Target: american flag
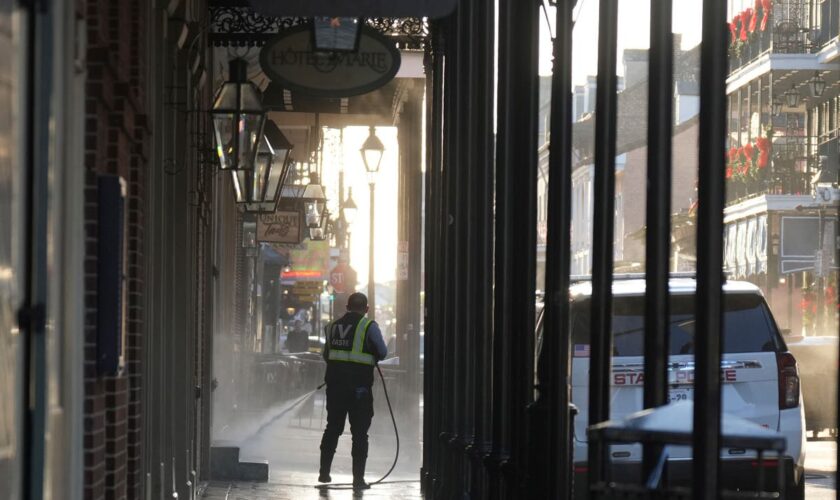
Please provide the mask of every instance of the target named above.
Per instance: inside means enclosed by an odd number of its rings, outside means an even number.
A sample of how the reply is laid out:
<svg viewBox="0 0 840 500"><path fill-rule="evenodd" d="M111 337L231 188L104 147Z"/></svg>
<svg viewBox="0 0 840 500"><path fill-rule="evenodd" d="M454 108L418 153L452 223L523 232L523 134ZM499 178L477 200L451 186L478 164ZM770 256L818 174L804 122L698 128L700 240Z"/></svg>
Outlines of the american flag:
<svg viewBox="0 0 840 500"><path fill-rule="evenodd" d="M574 344L574 350L573 357L590 357L590 344Z"/></svg>

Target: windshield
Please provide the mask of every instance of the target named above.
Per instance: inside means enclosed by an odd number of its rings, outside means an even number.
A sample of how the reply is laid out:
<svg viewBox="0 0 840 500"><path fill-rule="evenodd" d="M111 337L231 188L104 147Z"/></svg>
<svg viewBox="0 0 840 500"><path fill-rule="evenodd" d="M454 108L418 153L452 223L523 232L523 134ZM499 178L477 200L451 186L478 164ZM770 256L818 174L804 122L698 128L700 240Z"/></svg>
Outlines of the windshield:
<svg viewBox="0 0 840 500"><path fill-rule="evenodd" d="M726 294L724 301L723 353L741 353L779 350L780 344L776 330L763 299L756 294ZM614 298L612 327L614 356L642 356L644 352L644 308L645 298L641 296L623 296ZM695 300L694 295L676 295L671 297L670 308L669 351L671 355L694 354L695 320L694 310ZM572 303L572 333L575 356L587 356L589 351L590 301L586 299Z"/></svg>

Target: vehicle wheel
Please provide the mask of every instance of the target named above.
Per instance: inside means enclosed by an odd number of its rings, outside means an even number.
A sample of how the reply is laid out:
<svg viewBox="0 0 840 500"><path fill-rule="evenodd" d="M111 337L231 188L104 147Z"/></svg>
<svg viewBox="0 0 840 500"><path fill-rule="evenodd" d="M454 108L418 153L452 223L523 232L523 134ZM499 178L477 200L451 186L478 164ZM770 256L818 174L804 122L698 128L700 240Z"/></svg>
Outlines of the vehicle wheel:
<svg viewBox="0 0 840 500"><path fill-rule="evenodd" d="M805 478L803 473L798 484L789 485L785 496L786 500L804 500L805 496Z"/></svg>

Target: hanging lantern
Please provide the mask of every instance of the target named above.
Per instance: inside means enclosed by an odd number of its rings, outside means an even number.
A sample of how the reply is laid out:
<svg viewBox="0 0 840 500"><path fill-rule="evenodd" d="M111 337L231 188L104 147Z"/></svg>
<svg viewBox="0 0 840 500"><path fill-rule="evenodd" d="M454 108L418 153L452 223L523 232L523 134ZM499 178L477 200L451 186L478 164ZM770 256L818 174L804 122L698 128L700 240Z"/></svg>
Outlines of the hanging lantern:
<svg viewBox="0 0 840 500"><path fill-rule="evenodd" d="M811 90L812 96L817 97L821 97L824 92L826 88L826 82L820 75L818 71L815 71L814 75L809 81L809 85Z"/></svg>
<svg viewBox="0 0 840 500"><path fill-rule="evenodd" d="M233 59L229 65L229 80L224 83L217 93L211 113L213 120L217 152L221 169L226 170L249 169L253 168L266 117L261 101L261 95L259 89L247 79L247 62L242 59Z"/></svg>
<svg viewBox="0 0 840 500"><path fill-rule="evenodd" d="M358 48L362 24L361 19L352 17L315 17L313 22L314 46L316 51L343 52L356 52Z"/></svg>
<svg viewBox="0 0 840 500"><path fill-rule="evenodd" d="M326 197L323 190L316 173L313 172L309 174L310 182L305 188L301 197L304 207L304 214L307 228L319 228L322 224L322 217L326 212Z"/></svg>
<svg viewBox="0 0 840 500"><path fill-rule="evenodd" d="M348 194L347 198L344 202L342 208L342 213L344 220L347 224L352 224L355 220L356 214L358 210L356 205L352 197L352 188L348 188Z"/></svg>
<svg viewBox="0 0 840 500"><path fill-rule="evenodd" d="M329 214L327 210L325 210L321 213L318 227L309 227L309 234L311 241L323 241L327 239L329 235L328 227L329 225Z"/></svg>
<svg viewBox="0 0 840 500"><path fill-rule="evenodd" d="M784 103L781 97L778 96L773 99L772 106L772 115L775 116L779 116L781 113L782 108Z"/></svg>
<svg viewBox="0 0 840 500"><path fill-rule="evenodd" d="M274 212L281 193L281 189L288 177L291 166L290 154L293 146L283 134L273 121L268 120L265 126L265 132L259 148L253 170L237 170L232 172L236 202L245 204L245 210L249 212L269 213Z"/></svg>
<svg viewBox="0 0 840 500"><path fill-rule="evenodd" d="M797 108L799 105L800 96L800 92L794 86L792 88L785 92L784 95L787 106L791 108Z"/></svg>

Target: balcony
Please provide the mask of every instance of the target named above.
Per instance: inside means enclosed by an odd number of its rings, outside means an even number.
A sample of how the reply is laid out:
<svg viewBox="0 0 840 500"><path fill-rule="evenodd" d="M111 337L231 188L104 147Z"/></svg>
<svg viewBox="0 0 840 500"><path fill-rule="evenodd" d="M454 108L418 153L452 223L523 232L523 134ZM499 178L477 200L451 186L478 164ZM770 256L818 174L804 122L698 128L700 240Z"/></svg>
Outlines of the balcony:
<svg viewBox="0 0 840 500"><path fill-rule="evenodd" d="M811 164L814 156L810 154L813 139L803 136L779 137L772 145L771 162L764 168L750 168L745 174L728 176L726 187L726 206L734 205L755 197L766 195L809 195L811 191L811 180L815 166Z"/></svg>
<svg viewBox="0 0 840 500"><path fill-rule="evenodd" d="M810 1L804 0L779 1L760 2L771 10L766 17L763 8L755 12L749 8L729 21L731 33L729 67L730 74L757 60L766 54L806 54L818 51L823 31L814 29L811 20ZM838 0L824 0L826 4L837 4Z"/></svg>

